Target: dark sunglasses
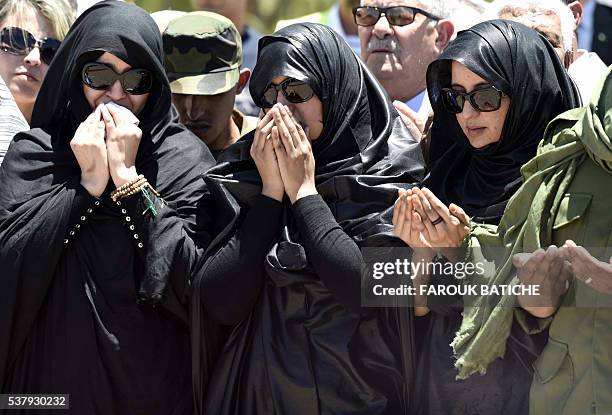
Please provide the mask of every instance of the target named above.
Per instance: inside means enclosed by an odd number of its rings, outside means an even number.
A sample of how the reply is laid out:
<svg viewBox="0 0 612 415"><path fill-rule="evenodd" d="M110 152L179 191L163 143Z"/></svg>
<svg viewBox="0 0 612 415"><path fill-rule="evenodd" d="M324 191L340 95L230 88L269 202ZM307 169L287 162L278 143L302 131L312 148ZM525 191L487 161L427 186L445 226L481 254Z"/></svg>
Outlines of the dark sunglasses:
<svg viewBox="0 0 612 415"><path fill-rule="evenodd" d="M395 26L404 26L413 23L417 14L421 14L435 21L441 20L442 19L430 13L418 8L406 6L378 7L367 6L353 7L353 12L355 23L359 26L374 26L383 15L385 16L389 24Z"/></svg>
<svg viewBox="0 0 612 415"><path fill-rule="evenodd" d="M144 94L150 91L153 83L153 76L151 72L145 69L133 69L121 74L116 73L110 66L99 62L85 64L82 71L82 80L85 85L93 89L100 90L105 90L110 88L118 79L125 93L133 95L139 95Z"/></svg>
<svg viewBox="0 0 612 415"><path fill-rule="evenodd" d="M314 92L310 86L303 82L292 78L289 78L277 85L271 83L264 92L264 93L261 99L261 104L263 108L271 108L277 103L278 91L282 91L287 100L291 103L301 103L307 101L313 97Z"/></svg>
<svg viewBox="0 0 612 415"><path fill-rule="evenodd" d="M39 47L41 60L46 64L50 65L55 55L61 44L59 40L52 38L46 37L42 39L38 39L28 31L17 27L4 27L0 32L0 50L9 54L22 56L30 53L34 48Z"/></svg>
<svg viewBox="0 0 612 415"><path fill-rule="evenodd" d="M480 112L492 112L498 110L501 105L501 100L503 93L494 87L490 86L482 89L477 90L467 93L450 88L442 88L443 101L445 108L450 112L457 114L462 112L466 101L469 101L473 108Z"/></svg>

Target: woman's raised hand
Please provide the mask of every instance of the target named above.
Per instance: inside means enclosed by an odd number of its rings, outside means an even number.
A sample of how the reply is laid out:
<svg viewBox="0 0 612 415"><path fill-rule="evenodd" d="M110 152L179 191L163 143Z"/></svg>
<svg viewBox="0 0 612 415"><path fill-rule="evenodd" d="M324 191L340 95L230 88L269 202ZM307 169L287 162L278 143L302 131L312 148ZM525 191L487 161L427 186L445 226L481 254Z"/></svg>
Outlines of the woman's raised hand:
<svg viewBox="0 0 612 415"><path fill-rule="evenodd" d="M123 114L111 106L101 105L101 112L104 121L106 133L106 142L108 161L108 166L111 178L117 188L128 182L138 177L135 164L136 157L142 135L142 131L133 121L129 114Z"/></svg>
<svg viewBox="0 0 612 415"><path fill-rule="evenodd" d="M71 148L81 169L81 184L93 197L99 197L104 191L108 183L109 177L109 170L107 154L107 149L105 141L105 125L101 118L101 108L100 106L82 122L77 129L73 138L70 143Z"/></svg>
<svg viewBox="0 0 612 415"><path fill-rule="evenodd" d="M255 163L262 180L262 194L278 201L282 201L285 190L281 176L275 151L272 136L274 135L278 136L278 129L275 125L272 114L272 110L259 119L259 121L256 129L253 142L250 150L250 154Z"/></svg>
<svg viewBox="0 0 612 415"><path fill-rule="evenodd" d="M392 222L394 226L394 235L401 239L409 246L413 249L427 248L428 249L432 248L422 233L418 229L416 224L422 220L419 215L414 209L412 199L413 191L410 189L406 190L400 189L398 198L394 207Z"/></svg>
<svg viewBox="0 0 612 415"><path fill-rule="evenodd" d="M305 132L300 124L294 120L290 111L286 106L277 103L271 110L275 126L272 132L272 139L285 192L293 204L302 197L317 193L314 176L315 168L315 162L311 144Z"/></svg>
<svg viewBox="0 0 612 415"><path fill-rule="evenodd" d="M424 238L431 247L440 250L451 248L459 247L469 232L470 219L460 207L452 204L448 207L442 202L427 188L413 188L411 198L414 209L419 215L420 220L416 223L418 231L423 233Z"/></svg>

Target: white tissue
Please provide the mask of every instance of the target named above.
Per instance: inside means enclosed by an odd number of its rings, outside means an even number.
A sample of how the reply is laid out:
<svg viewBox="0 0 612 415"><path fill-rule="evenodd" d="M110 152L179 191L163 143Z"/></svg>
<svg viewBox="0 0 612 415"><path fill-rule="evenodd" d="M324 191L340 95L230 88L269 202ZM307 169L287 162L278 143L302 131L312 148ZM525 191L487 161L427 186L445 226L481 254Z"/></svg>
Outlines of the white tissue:
<svg viewBox="0 0 612 415"><path fill-rule="evenodd" d="M129 109L118 104L114 102L109 102L105 104L108 107L112 107L113 110L115 110L120 113L129 120L129 121L137 126L139 125L139 120Z"/></svg>

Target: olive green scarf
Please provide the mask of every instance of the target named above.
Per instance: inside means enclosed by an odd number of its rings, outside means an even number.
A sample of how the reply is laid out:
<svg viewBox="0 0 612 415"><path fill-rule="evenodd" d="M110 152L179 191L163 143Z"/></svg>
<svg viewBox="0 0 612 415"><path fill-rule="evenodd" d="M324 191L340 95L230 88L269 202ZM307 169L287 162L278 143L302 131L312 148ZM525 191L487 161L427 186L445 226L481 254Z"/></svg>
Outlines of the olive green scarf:
<svg viewBox="0 0 612 415"><path fill-rule="evenodd" d="M512 262L512 255L550 246L552 238L552 223L562 199L580 164L587 155L606 171L612 174L612 65L599 84L588 106L571 110L560 115L549 124L535 157L521 168L524 184L509 201L499 226L473 226L469 239L471 260L490 259L501 250L505 252L502 260L496 260L488 275L483 276L487 283L497 285L519 283ZM452 344L455 353L459 379L464 379L477 372L484 374L489 364L495 359L504 355L513 319L515 298L510 295L499 298L479 297L468 307L464 308L462 324Z"/></svg>

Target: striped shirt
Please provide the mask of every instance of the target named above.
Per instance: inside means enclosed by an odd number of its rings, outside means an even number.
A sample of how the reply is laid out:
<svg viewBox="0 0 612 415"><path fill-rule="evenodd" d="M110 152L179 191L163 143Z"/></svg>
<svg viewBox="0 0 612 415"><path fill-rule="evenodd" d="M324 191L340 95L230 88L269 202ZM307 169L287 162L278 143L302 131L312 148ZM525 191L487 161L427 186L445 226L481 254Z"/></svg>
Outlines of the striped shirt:
<svg viewBox="0 0 612 415"><path fill-rule="evenodd" d="M16 104L11 93L0 76L0 165L1 165L10 143L14 136L19 132L31 129L30 128Z"/></svg>

